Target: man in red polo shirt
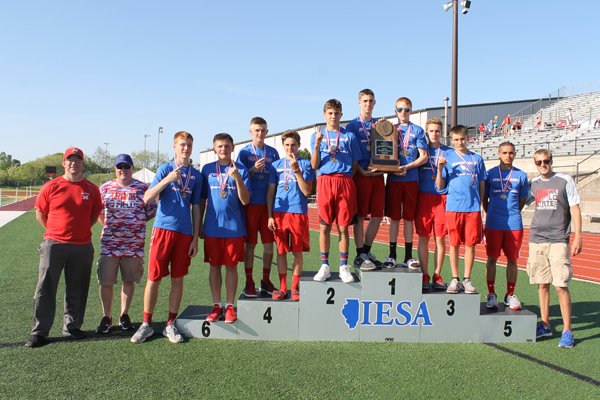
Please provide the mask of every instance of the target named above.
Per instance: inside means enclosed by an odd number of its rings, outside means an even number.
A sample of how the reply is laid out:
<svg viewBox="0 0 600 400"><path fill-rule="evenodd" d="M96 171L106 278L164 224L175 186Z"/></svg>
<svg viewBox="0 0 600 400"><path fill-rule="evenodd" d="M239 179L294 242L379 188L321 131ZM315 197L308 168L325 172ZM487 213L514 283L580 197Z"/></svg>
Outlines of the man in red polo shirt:
<svg viewBox="0 0 600 400"><path fill-rule="evenodd" d="M99 188L91 182L83 178L82 171L84 164L84 154L79 148L70 148L65 151L62 164L65 170L64 175L48 182L41 190L35 204L36 219L46 230L40 249L39 279L34 296L34 322L30 338L26 343L26 347L37 347L43 344L53 324L56 310L56 293L61 274L64 268L65 284L65 311L63 327L63 335L78 339L85 339L85 333L80 329L83 323L89 288L94 251L91 241L91 228L97 221L102 209L102 203Z"/></svg>

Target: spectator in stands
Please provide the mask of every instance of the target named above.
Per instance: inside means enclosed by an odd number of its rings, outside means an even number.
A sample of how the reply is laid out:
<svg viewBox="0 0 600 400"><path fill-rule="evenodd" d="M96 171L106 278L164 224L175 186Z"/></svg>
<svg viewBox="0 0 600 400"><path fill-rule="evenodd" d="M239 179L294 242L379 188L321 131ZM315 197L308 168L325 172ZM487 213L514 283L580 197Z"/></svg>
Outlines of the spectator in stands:
<svg viewBox="0 0 600 400"><path fill-rule="evenodd" d="M498 133L498 116L495 116L494 121L493 119L494 135L495 137Z"/></svg>
<svg viewBox="0 0 600 400"><path fill-rule="evenodd" d="M572 110L573 109L569 108L567 114L566 113L567 126L566 126L567 128L571 127L574 123L572 112Z"/></svg>
<svg viewBox="0 0 600 400"><path fill-rule="evenodd" d="M487 130L490 135L491 136L492 136L494 131L493 124L493 120L490 120L490 122L487 126Z"/></svg>
<svg viewBox="0 0 600 400"><path fill-rule="evenodd" d="M594 128L599 127L600 127L600 117L599 117L595 120L594 124Z"/></svg>
<svg viewBox="0 0 600 400"><path fill-rule="evenodd" d="M506 136L509 132L511 124L511 116L509 113L502 123L500 128L501 128L503 135Z"/></svg>
<svg viewBox="0 0 600 400"><path fill-rule="evenodd" d="M517 133L515 132L522 129L522 125L521 118L520 118L514 122L512 126L512 129L513 133Z"/></svg>
<svg viewBox="0 0 600 400"><path fill-rule="evenodd" d="M483 142L484 142L485 136L485 127L483 123L482 122L479 128L480 136L480 141Z"/></svg>

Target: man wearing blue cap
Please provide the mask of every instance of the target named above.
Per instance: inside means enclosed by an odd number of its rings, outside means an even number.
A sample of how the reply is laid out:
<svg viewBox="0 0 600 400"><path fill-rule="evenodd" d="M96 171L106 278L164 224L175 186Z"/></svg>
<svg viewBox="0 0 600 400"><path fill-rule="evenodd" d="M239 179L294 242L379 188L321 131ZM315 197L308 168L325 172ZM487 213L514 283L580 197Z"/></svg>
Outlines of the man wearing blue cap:
<svg viewBox="0 0 600 400"><path fill-rule="evenodd" d="M130 156L126 154L120 154L115 161L115 171L116 179L103 184L100 189L103 205L103 211L100 218L103 228L101 238L101 249L97 272L103 317L95 333L108 333L112 326L112 315L113 285L117 283L117 275L120 268L122 278L121 309L119 324L123 330L134 329L128 314L135 288L134 282L139 283L144 271L144 251L146 227L146 222L152 219L156 214L157 206L154 200L145 205L143 198L149 186L133 178L133 162Z"/></svg>

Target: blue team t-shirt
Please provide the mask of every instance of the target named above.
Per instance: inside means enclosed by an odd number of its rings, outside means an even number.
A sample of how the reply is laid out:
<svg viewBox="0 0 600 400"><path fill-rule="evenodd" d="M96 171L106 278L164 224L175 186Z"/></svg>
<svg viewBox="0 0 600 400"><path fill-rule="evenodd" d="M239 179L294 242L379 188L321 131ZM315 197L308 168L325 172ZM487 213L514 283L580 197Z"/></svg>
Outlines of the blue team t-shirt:
<svg viewBox="0 0 600 400"><path fill-rule="evenodd" d="M528 183L527 174L521 170L513 167L512 174L506 193L507 199L501 199L502 191L502 186L506 186L511 170L500 170L502 178L502 184L499 178L499 168L495 167L487 171L487 175L485 187L485 197L489 198L486 228L496 230L523 230L522 216L519 207L519 198L528 198Z"/></svg>
<svg viewBox="0 0 600 400"><path fill-rule="evenodd" d="M270 181L268 182L276 185L276 192L273 207L273 211L288 213L307 214L308 211L307 198L298 186L297 180L295 174L291 171L288 160L284 158L273 163L271 167ZM298 157L298 165L301 170L303 178L307 181L314 181L314 171L309 161ZM288 190L284 190L287 184ZM285 178L288 177L287 183Z"/></svg>
<svg viewBox="0 0 600 400"><path fill-rule="evenodd" d="M250 204L266 204L266 198L269 182L269 178L270 168L273 162L280 159L278 152L272 147L265 144L263 148L254 147L254 150L251 142L249 144L242 148L239 153L237 159L237 163L241 163L249 170L253 167L257 160L257 155L259 159L265 158L265 166L264 171L255 173L251 178L252 190L252 195L250 200ZM262 174L263 179L259 179Z"/></svg>
<svg viewBox="0 0 600 400"><path fill-rule="evenodd" d="M326 128L321 130L324 136L319 148L320 156L320 167L318 171L318 175L327 174L344 174L350 177L352 176L352 163L361 159L361 153L357 138L353 133L343 128L340 128L340 137L338 145L339 148L335 154L336 162L331 162L331 157L330 146L337 144L337 131L329 131L329 144L327 143ZM316 133L311 136L311 149L314 149Z"/></svg>
<svg viewBox="0 0 600 400"><path fill-rule="evenodd" d="M472 152L467 155L462 155L463 160L454 150L445 156L447 163L442 172L442 177L446 180L447 194L446 211L457 212L479 212L481 209L481 201L479 193L479 182L484 181L487 175L484 162L481 156ZM473 179L465 161L466 161L475 175L475 184L472 184Z"/></svg>
<svg viewBox="0 0 600 400"><path fill-rule="evenodd" d="M205 164L201 171L204 178L204 186L202 192L202 198L207 200L204 222L204 236L224 238L234 238L246 236L244 207L238 196L238 191L237 184L234 179L229 176L228 171L229 166L221 166L218 161L209 164ZM252 194L252 191L248 169L240 163L236 163L236 166L248 191ZM221 187L219 179L217 175L217 166L222 180L226 183L224 190L227 194L226 198L221 198Z"/></svg>
<svg viewBox="0 0 600 400"><path fill-rule="evenodd" d="M371 127L376 123L378 119L374 118L368 121L364 121L364 126L366 129L366 136L363 129L363 125L361 122L360 117L357 117L346 125L345 129L353 133L357 139L359 144L361 155L361 159L359 160L359 164L363 169L367 170L370 163L371 155L371 151L366 149L369 144L371 136Z"/></svg>
<svg viewBox="0 0 600 400"><path fill-rule="evenodd" d="M428 146L424 130L419 126L409 122L409 125L399 125L398 132L398 153L404 149L403 137L408 134L410 135L408 142L408 150L409 154L406 156L399 156L400 164L405 165L412 163L419 158L419 153L418 149L422 149L426 150ZM388 174L387 181L398 182L418 181L419 177L419 173L417 168L413 168L408 170L405 176L399 176L392 174Z"/></svg>
<svg viewBox="0 0 600 400"><path fill-rule="evenodd" d="M437 176L437 170L438 158L447 156L453 149L444 145L440 145L439 148L428 148L428 161L419 167L419 175L418 188L419 192L422 192L430 194L447 194L447 187L439 191L436 186L436 181L431 178ZM435 172L432 169L431 164L433 163Z"/></svg>
<svg viewBox="0 0 600 400"><path fill-rule="evenodd" d="M193 235L193 226L190 211L191 205L199 205L201 201L201 192L203 188L203 178L200 172L190 165L180 169L181 173L181 180L184 186L191 169L191 174L189 184L186 190L186 198L184 199L181 192L182 187L179 182L170 183L159 195L159 202L154 227L182 233L188 235ZM168 174L176 168L175 163L171 161L160 166L149 188L152 188L165 178Z"/></svg>

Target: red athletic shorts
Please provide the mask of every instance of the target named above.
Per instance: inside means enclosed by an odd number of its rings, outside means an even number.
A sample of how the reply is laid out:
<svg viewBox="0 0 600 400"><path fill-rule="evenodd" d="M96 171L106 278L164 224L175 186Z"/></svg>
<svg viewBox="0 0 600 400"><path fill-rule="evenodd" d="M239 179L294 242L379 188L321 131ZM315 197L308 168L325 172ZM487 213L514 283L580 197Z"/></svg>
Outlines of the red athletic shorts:
<svg viewBox="0 0 600 400"><path fill-rule="evenodd" d="M432 230L435 237L444 237L448 232L445 212L446 204L446 195L439 195L421 192L419 192L417 199L417 207L415 221L415 225L417 233L420 237L430 237Z"/></svg>
<svg viewBox="0 0 600 400"><path fill-rule="evenodd" d="M386 210L385 215L395 221L402 219L409 221L413 221L415 217L418 191L418 181L396 182L392 182L388 181L386 185L386 192L385 196L386 200Z"/></svg>
<svg viewBox="0 0 600 400"><path fill-rule="evenodd" d="M273 216L277 228L274 233L278 254L284 254L290 252L298 253L310 251L310 246L308 222L308 214L287 213L274 211Z"/></svg>
<svg viewBox="0 0 600 400"><path fill-rule="evenodd" d="M482 226L481 213L479 212L452 212L448 211L446 214L449 236L449 245L455 247L463 244L469 247L473 247L477 244L481 242L483 234Z"/></svg>
<svg viewBox="0 0 600 400"><path fill-rule="evenodd" d="M258 233L260 230L261 240L262 244L274 243L274 238L273 234L268 227L268 213L266 204L249 204L244 207L246 226L246 237L245 242L256 245L258 241Z"/></svg>
<svg viewBox="0 0 600 400"><path fill-rule="evenodd" d="M178 278L187 275L191 262L191 258L188 253L191 242L194 237L182 233L154 227L152 231L149 254L148 277L149 281L159 281L170 274L172 278ZM171 272L169 272L169 262L171 265Z"/></svg>
<svg viewBox="0 0 600 400"><path fill-rule="evenodd" d="M204 253L205 257L204 261L211 266L219 266L224 265L227 267L237 267L239 262L243 262L245 253L244 248L244 237L230 238L209 237L205 236L204 241Z"/></svg>
<svg viewBox="0 0 600 400"><path fill-rule="evenodd" d="M514 261L518 260L523 237L523 230L494 230L486 228L485 230L486 244L486 252L488 257L496 259L500 257L500 251L503 250L505 256L510 260Z"/></svg>
<svg viewBox="0 0 600 400"><path fill-rule="evenodd" d="M349 176L342 174L335 174L331 175L322 175L317 178L317 200L319 216L322 221L328 225L332 225L335 221L340 226L350 226L357 209L356 200L356 191L354 181Z"/></svg>
<svg viewBox="0 0 600 400"><path fill-rule="evenodd" d="M357 213L359 218L365 218L370 214L372 218L383 217L385 204L385 185L383 176L370 177L366 177L357 172L356 172L353 178L355 184L357 196Z"/></svg>

